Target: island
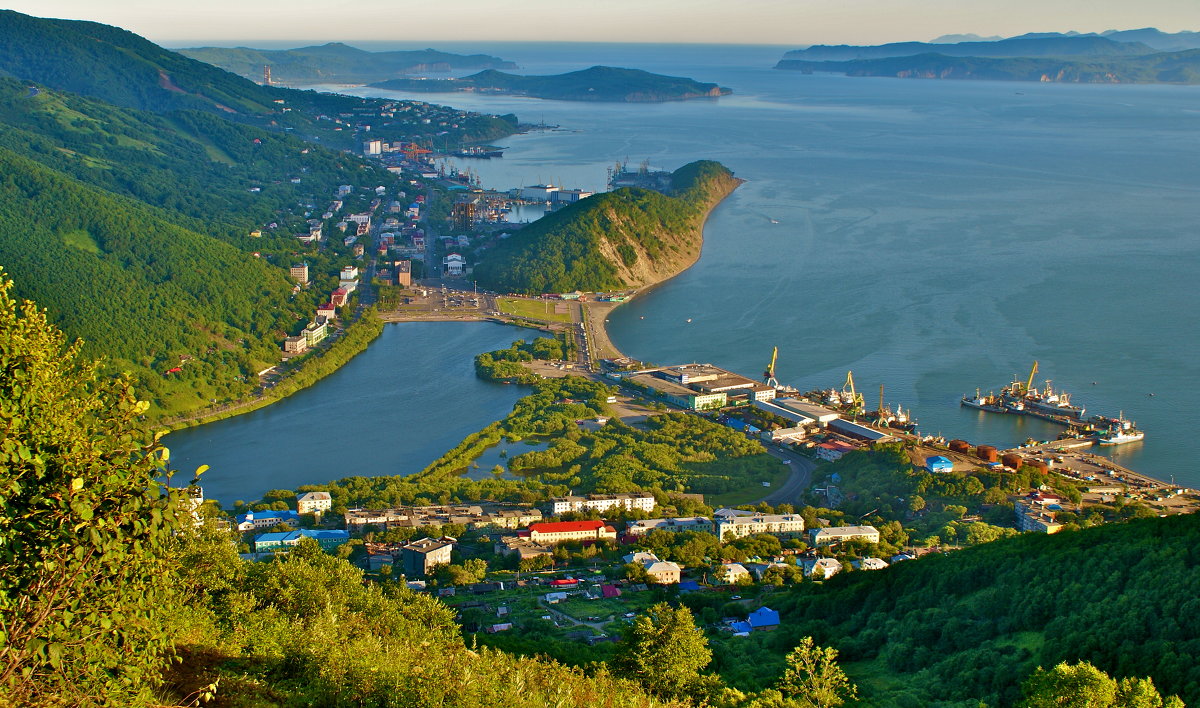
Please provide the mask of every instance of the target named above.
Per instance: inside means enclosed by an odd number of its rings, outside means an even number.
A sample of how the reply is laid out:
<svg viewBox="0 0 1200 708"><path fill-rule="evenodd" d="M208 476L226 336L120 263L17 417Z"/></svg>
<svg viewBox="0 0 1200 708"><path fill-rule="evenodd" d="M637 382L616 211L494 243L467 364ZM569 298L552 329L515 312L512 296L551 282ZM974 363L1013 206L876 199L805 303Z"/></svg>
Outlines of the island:
<svg viewBox="0 0 1200 708"><path fill-rule="evenodd" d="M384 80L409 74L448 72L456 70L515 69L516 64L497 57L481 54L466 55L443 52L430 48L419 50L371 52L337 42L322 45L282 50L269 50L240 47L206 47L177 49L180 54L218 67L250 79L290 85L306 85L322 83L343 83L358 84Z"/></svg>
<svg viewBox="0 0 1200 708"><path fill-rule="evenodd" d="M606 193L594 195L539 219L500 244L475 268L475 276L482 287L502 292L530 293L616 290L645 287L673 277L695 263L700 254L704 221L712 209L741 183L725 166L713 161L696 161L669 173L651 173L664 175L662 192L643 187L621 187Z"/></svg>
<svg viewBox="0 0 1200 708"><path fill-rule="evenodd" d="M731 90L712 83L701 83L689 78L666 76L635 69L595 66L587 69L555 75L516 75L490 69L460 79L428 79L412 78L394 79L370 84L373 88L420 92L472 92L522 96L558 100L613 102L660 102L701 98L712 98L731 94Z"/></svg>

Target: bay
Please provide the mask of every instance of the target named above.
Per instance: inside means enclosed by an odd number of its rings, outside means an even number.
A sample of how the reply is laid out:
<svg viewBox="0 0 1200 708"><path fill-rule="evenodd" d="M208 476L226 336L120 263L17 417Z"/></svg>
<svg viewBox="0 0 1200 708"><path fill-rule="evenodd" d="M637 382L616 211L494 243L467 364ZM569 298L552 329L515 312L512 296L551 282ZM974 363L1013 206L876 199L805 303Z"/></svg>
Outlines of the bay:
<svg viewBox="0 0 1200 708"><path fill-rule="evenodd" d="M560 130L507 137L503 159L458 161L476 171L486 186L503 189L545 181L599 191L616 160L671 170L695 159L718 159L748 181L715 211L706 226L704 253L695 267L611 313L610 336L627 355L658 362L707 361L756 376L779 346L778 378L801 389L841 386L849 369L872 407L883 383L887 402L911 407L923 431L1006 447L1032 438L1052 438L1059 428L1036 420L989 415L959 407L962 394L998 389L1038 359L1041 372L1091 412L1124 413L1147 431L1146 441L1105 452L1141 472L1200 488L1200 472L1190 463L1193 394L1200 390L1196 289L1190 283L1200 267L1195 225L1200 220L1200 89L1183 86L1107 86L854 78L773 71L783 47L475 43L456 48L517 60L525 73L555 73L600 64L635 67L730 86L736 94L721 99L659 104L586 104L463 94L404 94L357 88L349 92L413 98L560 125ZM521 390L477 382L469 358L524 335L492 325L397 325L338 374L264 411L169 436L176 465L218 462L207 476L206 491L228 503L266 490L356 474L405 474L418 470L469 433L505 414ZM396 41L364 48L422 48ZM422 414L397 420L408 406Z"/></svg>
<svg viewBox="0 0 1200 708"><path fill-rule="evenodd" d="M165 438L173 467L182 472L174 483L185 482L199 465L211 466L201 477L206 496L231 507L236 500L254 501L271 489L290 489L349 476L408 475L419 471L470 434L507 415L523 392L522 387L485 382L474 375L473 355L506 347L515 339L528 337L531 330L488 323L413 322L386 325L383 334L365 351L329 377L271 406L240 416L172 433Z"/></svg>

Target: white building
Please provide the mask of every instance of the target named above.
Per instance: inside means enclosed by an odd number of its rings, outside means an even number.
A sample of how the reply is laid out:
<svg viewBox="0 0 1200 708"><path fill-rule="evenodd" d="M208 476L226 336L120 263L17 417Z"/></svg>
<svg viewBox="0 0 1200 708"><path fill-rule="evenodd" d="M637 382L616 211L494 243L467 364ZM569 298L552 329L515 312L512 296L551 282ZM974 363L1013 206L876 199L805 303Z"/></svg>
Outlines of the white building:
<svg viewBox="0 0 1200 708"><path fill-rule="evenodd" d="M535 185L523 187L519 190L519 198L525 201L536 201L547 202L552 201L554 193L560 191L560 187L550 184L544 185Z"/></svg>
<svg viewBox="0 0 1200 708"><path fill-rule="evenodd" d="M456 276L462 275L465 269L465 259L461 254L455 253L449 253L443 260L443 266L447 275Z"/></svg>
<svg viewBox="0 0 1200 708"><path fill-rule="evenodd" d="M348 265L341 270L340 277L341 280L356 280L359 276L359 270L356 266Z"/></svg>
<svg viewBox="0 0 1200 708"><path fill-rule="evenodd" d="M722 516L717 518L715 522L716 534L722 541L758 534L769 534L779 536L798 536L803 535L805 528L803 517L797 514L770 515L760 514L754 514L746 516Z"/></svg>
<svg viewBox="0 0 1200 708"><path fill-rule="evenodd" d="M332 505L331 495L327 492L323 491L306 492L305 494L297 496L297 508L299 514L311 513L319 515L323 512L331 509Z"/></svg>
<svg viewBox="0 0 1200 708"><path fill-rule="evenodd" d="M627 535L640 536L655 530L671 532L692 531L698 531L713 533L714 529L712 520L702 517L682 517L684 518L654 519L639 520L630 523L627 528Z"/></svg>
<svg viewBox="0 0 1200 708"><path fill-rule="evenodd" d="M743 579L750 579L750 572L742 565L738 563L725 563L718 567L714 574L717 582L724 584L734 584Z"/></svg>
<svg viewBox="0 0 1200 708"><path fill-rule="evenodd" d="M861 539L871 543L878 543L880 539L879 531L874 526L846 526L842 527L832 527L817 529L813 529L810 533L812 545L817 546L827 545L838 542L856 539Z"/></svg>
<svg viewBox="0 0 1200 708"><path fill-rule="evenodd" d="M551 200L558 203L574 203L593 195L593 192L580 189L560 189L551 193Z"/></svg>
<svg viewBox="0 0 1200 708"><path fill-rule="evenodd" d="M807 560L803 562L803 568L806 575L810 577L816 577L826 579L830 578L838 573L842 571L842 565L840 561L832 558L821 558L814 560Z"/></svg>
<svg viewBox="0 0 1200 708"><path fill-rule="evenodd" d="M592 494L584 496L570 496L551 499L551 513L556 515L572 511L596 510L602 512L615 508L621 508L627 510L637 509L648 512L652 511L655 506L655 498L648 494L623 494L603 495Z"/></svg>

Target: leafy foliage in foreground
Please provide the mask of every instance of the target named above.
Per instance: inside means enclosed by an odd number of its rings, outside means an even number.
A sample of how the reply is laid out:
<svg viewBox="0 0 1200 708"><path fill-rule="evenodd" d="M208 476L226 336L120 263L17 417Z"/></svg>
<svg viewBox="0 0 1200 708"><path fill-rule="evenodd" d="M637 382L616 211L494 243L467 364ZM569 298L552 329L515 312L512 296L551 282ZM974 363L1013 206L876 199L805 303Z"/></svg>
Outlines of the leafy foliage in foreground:
<svg viewBox="0 0 1200 708"><path fill-rule="evenodd" d="M167 549L182 517L179 492L164 494L156 480L161 470L157 438L139 432L137 418L146 408L132 396L127 379L98 378L95 365L83 357L30 303L19 309L7 293L12 283L0 281L0 510L0 677L0 695L18 704L80 705L145 700L165 662L170 637L165 627L171 592L168 575L174 567Z"/></svg>

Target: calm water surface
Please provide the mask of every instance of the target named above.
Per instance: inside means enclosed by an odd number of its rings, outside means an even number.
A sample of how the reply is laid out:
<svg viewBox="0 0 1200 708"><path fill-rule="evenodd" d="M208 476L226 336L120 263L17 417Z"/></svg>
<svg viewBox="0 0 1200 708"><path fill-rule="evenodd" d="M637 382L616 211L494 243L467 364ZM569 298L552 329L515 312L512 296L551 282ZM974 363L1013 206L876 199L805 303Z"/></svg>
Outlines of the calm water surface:
<svg viewBox="0 0 1200 708"><path fill-rule="evenodd" d="M659 362L708 361L756 376L779 345L778 378L801 388L840 386L849 368L872 406L883 383L888 401L912 408L924 431L1004 446L1053 435L1060 429L1033 419L990 416L958 407L964 392L996 390L1039 359L1041 372L1092 412L1124 413L1148 431L1147 441L1115 450L1120 461L1149 474L1200 487L1200 472L1190 462L1194 397L1200 390L1196 274L1200 269L1200 159L1200 88L1169 86L1088 86L847 78L772 71L783 48L686 46L475 44L471 48L517 61L528 73L550 73L598 64L622 65L717 82L737 92L719 100L647 105L583 104L503 97L395 94L560 125L562 130L509 137L504 159L465 161L488 186L503 189L550 180L571 187L602 189L607 166L620 159L670 170L695 159L718 159L748 181L709 219L703 256L694 268L610 315L614 342L632 356ZM255 415L314 418L301 440L339 447L331 459L387 474L410 447L429 443L428 428L390 428L385 447L372 425L339 425L314 411L357 405L332 378L313 389L307 411L267 410ZM238 433L257 441L258 458L241 474L283 479L297 463L277 458L276 446L298 442ZM377 364L340 371L341 381L404 365L381 341L368 352ZM217 449L252 419L241 418L192 432ZM455 420L471 405L437 395L416 404L442 419ZM389 395L417 401L399 378ZM478 346L463 354L462 376L470 378L469 354L490 347ZM429 459L462 437L426 447ZM414 363L413 372L445 372ZM312 480L344 474L312 471Z"/></svg>

